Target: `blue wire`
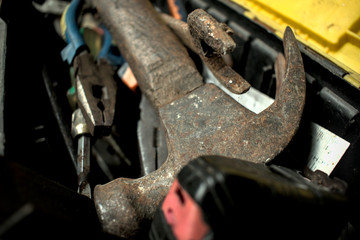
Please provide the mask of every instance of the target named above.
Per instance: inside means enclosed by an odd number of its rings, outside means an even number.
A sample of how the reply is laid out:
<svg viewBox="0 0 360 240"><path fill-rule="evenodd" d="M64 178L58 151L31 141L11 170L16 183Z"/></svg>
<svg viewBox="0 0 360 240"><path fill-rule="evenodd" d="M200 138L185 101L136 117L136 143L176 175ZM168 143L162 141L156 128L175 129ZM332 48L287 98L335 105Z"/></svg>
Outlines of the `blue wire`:
<svg viewBox="0 0 360 240"><path fill-rule="evenodd" d="M79 29L77 25L76 17L76 13L81 0L72 0L72 1L66 14L65 18L66 26L67 26L66 31L66 36L68 40L69 44L71 41L75 46L79 47L83 45L85 45L85 43L80 33Z"/></svg>
<svg viewBox="0 0 360 240"><path fill-rule="evenodd" d="M66 27L66 31L65 34L68 44L63 50L61 53L63 60L65 60L70 64L72 63L79 49L85 46L86 46L84 41L80 33L78 26L77 27L76 14L77 10L81 2L81 0L72 0L68 9L65 16Z"/></svg>
<svg viewBox="0 0 360 240"><path fill-rule="evenodd" d="M112 38L110 33L107 29L106 27L102 26L102 28L104 31L104 36L103 45L99 53L98 58L100 58L105 59L107 55L110 50L112 43Z"/></svg>
<svg viewBox="0 0 360 240"><path fill-rule="evenodd" d="M115 55L111 53L112 43L112 37L110 33L106 27L105 26L101 26L101 27L104 31L104 35L103 44L98 56L98 59L105 59L111 63L113 65L118 66L122 65L125 61L123 57L121 55L119 56Z"/></svg>
<svg viewBox="0 0 360 240"><path fill-rule="evenodd" d="M66 30L65 34L68 45L62 50L61 55L64 61L66 60L71 65L75 57L78 53L80 48L81 49L87 46L86 45L77 25L76 17L76 13L79 6L82 0L72 0L68 9L65 16ZM120 56L118 56L111 54L112 38L110 33L103 25L102 28L104 31L104 39L102 47L98 56L99 59L106 59L114 65L118 66L124 63L124 59Z"/></svg>

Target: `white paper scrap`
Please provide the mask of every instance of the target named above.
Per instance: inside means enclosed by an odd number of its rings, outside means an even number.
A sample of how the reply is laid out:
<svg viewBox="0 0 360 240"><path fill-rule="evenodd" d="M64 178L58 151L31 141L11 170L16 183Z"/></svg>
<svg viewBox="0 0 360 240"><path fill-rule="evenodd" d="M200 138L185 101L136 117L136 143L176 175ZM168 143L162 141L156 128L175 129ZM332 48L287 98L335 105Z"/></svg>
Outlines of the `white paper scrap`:
<svg viewBox="0 0 360 240"><path fill-rule="evenodd" d="M310 129L312 138L311 143L311 149L309 155L308 162L307 166L313 171L319 170L324 172L329 175L330 175L348 148L350 143L338 136L317 124L311 123Z"/></svg>

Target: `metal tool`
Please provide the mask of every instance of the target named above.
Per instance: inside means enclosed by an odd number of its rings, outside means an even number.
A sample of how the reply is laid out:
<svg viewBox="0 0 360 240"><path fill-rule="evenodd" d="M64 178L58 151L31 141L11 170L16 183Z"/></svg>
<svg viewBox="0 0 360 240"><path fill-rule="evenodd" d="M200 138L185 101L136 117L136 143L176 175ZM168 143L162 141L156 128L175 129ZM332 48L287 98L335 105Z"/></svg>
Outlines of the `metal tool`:
<svg viewBox="0 0 360 240"><path fill-rule="evenodd" d="M193 66L184 49L170 30L164 24L149 2L140 0L128 1L106 1L92 0L105 24L113 34L120 50L134 72L142 91L146 94L152 105L156 107L166 134L169 153L166 161L159 169L144 177L137 179L119 178L105 185L97 186L94 191L94 198L100 220L105 231L123 237L130 237L136 235L141 227L151 220L157 207L165 195L179 170L191 160L202 155L220 155L260 163L268 162L285 148L297 130L301 117L305 99L305 75L301 57L295 38L290 28L286 30L284 37L285 56L279 55L276 62L277 83L276 101L268 108L259 114L255 114L237 103L217 87L211 84L204 84ZM212 38L210 34L203 38ZM215 29L220 25L214 25Z"/></svg>
<svg viewBox="0 0 360 240"><path fill-rule="evenodd" d="M85 51L76 56L74 62L76 81L76 90L78 103L83 113L91 135L106 135L110 133L110 129L112 125L115 111L116 93L116 83L113 77L113 71L112 66L105 61L101 60L95 65L93 58L88 52Z"/></svg>
<svg viewBox="0 0 360 240"><path fill-rule="evenodd" d="M82 111L88 126L91 135L109 135L113 121L115 110L116 93L117 85L113 78L114 72L112 67L106 59L111 43L111 39L109 34L101 51L101 55L97 59L96 63L90 54L87 46L78 29L76 18L76 13L82 2L81 0L73 0L65 12L63 16L65 24L65 34L68 44L62 51L61 55L64 61L74 65L75 75L76 81L75 86L77 97L77 103Z"/></svg>
<svg viewBox="0 0 360 240"><path fill-rule="evenodd" d="M234 41L230 36L233 33L230 27L225 24L217 22L217 20L200 8L190 13L188 19L188 24L172 17L166 14L162 14L161 17L182 41L185 45L200 56L203 61L220 82L222 84L229 90L234 93L240 94L249 90L250 84L238 74L229 66L225 62L222 57L223 56L231 52L235 49L236 45Z"/></svg>
<svg viewBox="0 0 360 240"><path fill-rule="evenodd" d="M166 144L166 139L164 131L157 113L145 96L143 95L141 99L140 106L141 111L140 116L137 127L137 131L139 150L140 162L141 174L146 175L155 170L159 168L166 160L168 154L168 150Z"/></svg>
<svg viewBox="0 0 360 240"><path fill-rule="evenodd" d="M91 189L88 180L88 175L90 172L90 158L91 150L90 133L84 117L80 109L76 109L72 116L72 130L71 130L73 138L76 139L78 143L77 148L77 164L78 186L78 193L79 193L88 197L91 198Z"/></svg>
<svg viewBox="0 0 360 240"><path fill-rule="evenodd" d="M115 40L118 47L121 46L120 51L132 69L142 91L156 108L163 106L170 103L176 99L180 98L203 84L202 78L188 54L185 47L181 44L178 38L163 23L149 1L138 1L116 1L112 2L94 1L88 1L94 4L101 15L105 25L109 30ZM115 22L119 20L121 24Z"/></svg>

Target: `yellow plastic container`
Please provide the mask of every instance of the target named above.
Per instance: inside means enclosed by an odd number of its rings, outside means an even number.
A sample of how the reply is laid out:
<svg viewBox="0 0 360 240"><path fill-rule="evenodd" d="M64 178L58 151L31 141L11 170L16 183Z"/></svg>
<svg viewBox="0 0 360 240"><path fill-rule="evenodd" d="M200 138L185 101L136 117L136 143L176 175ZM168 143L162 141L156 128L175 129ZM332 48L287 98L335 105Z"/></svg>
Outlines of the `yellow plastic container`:
<svg viewBox="0 0 360 240"><path fill-rule="evenodd" d="M360 0L232 0L247 10L244 14L249 18L260 22L264 24L278 36L282 38L285 29L288 25L293 29L298 40L336 64L349 73L343 78L356 87L360 89Z"/></svg>

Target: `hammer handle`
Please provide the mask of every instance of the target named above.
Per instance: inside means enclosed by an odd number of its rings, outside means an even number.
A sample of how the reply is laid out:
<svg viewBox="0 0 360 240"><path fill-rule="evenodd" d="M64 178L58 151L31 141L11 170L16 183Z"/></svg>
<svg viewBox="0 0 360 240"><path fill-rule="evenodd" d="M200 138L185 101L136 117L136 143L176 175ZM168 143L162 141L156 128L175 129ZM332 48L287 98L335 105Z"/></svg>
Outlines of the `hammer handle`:
<svg viewBox="0 0 360 240"><path fill-rule="evenodd" d="M203 84L203 80L196 68L186 49L179 40L163 22L148 0L91 0L90 2L97 8L98 12L104 23L111 33L121 53L127 61L137 80L142 91L157 110L186 95ZM128 238L134 236L145 223L151 220L157 207L167 192L176 174L182 165L174 163L173 158L169 156L162 168L140 179L130 179L120 178L106 184L96 186L94 193L95 204L104 230L109 233Z"/></svg>
<svg viewBox="0 0 360 240"><path fill-rule="evenodd" d="M144 92L152 104L157 108L170 103L175 99L182 97L196 88L203 84L202 78L195 66L186 49L168 27L164 24L159 15L148 0L114 0L112 1L90 0L97 9L104 23L112 34L121 53L129 64L139 84L140 89Z"/></svg>

